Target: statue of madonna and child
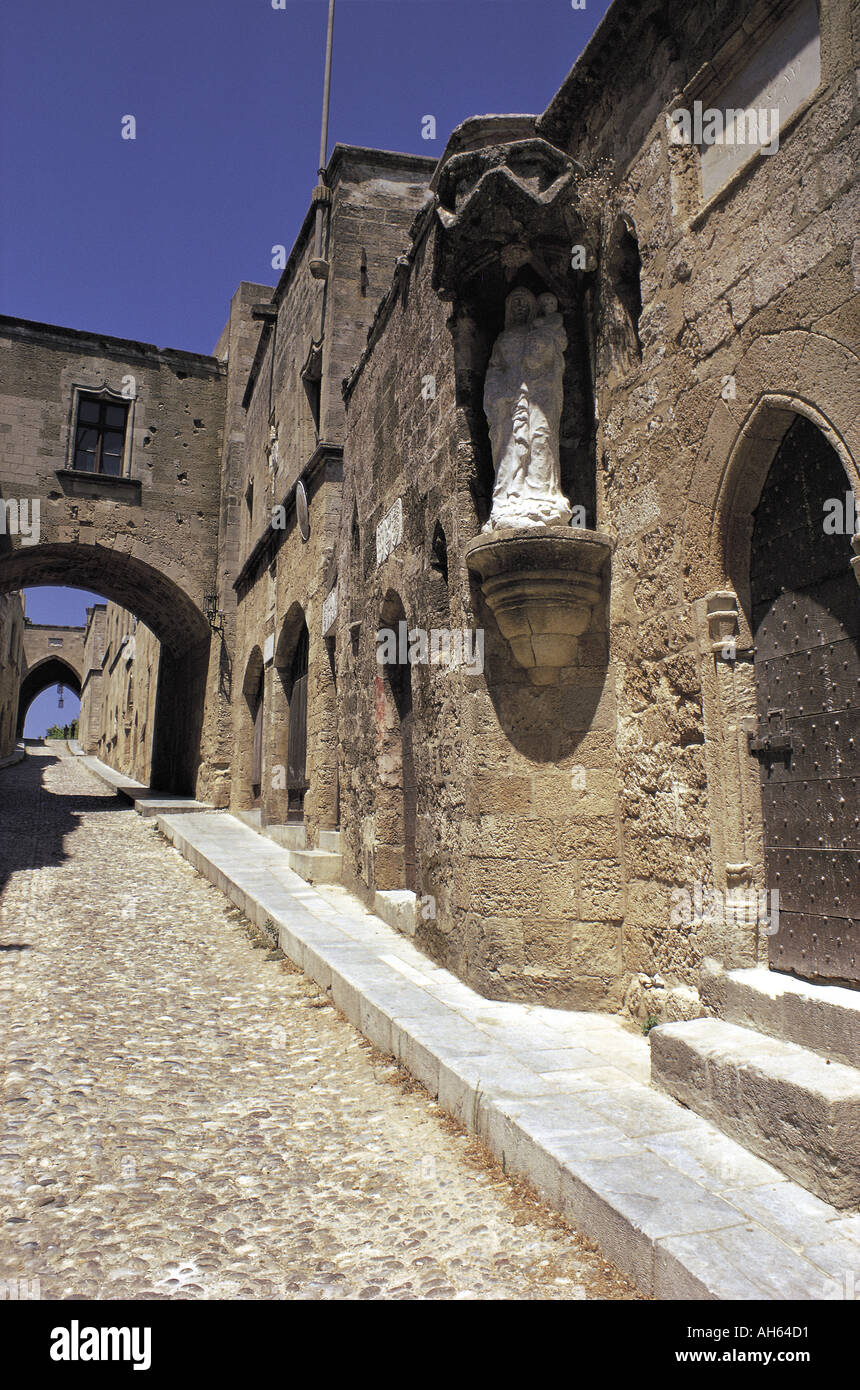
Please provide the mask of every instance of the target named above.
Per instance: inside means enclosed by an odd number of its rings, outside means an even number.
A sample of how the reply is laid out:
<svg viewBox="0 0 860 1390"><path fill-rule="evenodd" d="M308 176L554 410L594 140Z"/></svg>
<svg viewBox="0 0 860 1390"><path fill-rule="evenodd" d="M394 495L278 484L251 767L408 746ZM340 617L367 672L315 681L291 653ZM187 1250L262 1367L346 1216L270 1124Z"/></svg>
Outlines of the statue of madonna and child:
<svg viewBox="0 0 860 1390"><path fill-rule="evenodd" d="M517 287L506 297L505 325L494 344L486 376L483 401L491 438L495 476L491 515L483 528L485 532L505 528L529 528L553 525L569 525L573 513L561 488L559 438L563 398L564 354L567 340L557 299L551 292L535 295L526 287Z"/></svg>

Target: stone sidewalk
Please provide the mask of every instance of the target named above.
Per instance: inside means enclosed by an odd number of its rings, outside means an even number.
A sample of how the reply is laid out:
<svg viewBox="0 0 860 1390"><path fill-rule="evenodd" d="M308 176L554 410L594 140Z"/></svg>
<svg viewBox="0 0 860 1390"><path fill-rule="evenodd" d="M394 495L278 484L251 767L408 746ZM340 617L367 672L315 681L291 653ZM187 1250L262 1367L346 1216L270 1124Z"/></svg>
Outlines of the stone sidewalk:
<svg viewBox="0 0 860 1390"><path fill-rule="evenodd" d="M372 1043L404 1065L442 1106L484 1141L507 1170L527 1178L546 1200L602 1248L648 1294L661 1299L840 1299L860 1284L860 1217L833 1209L720 1133L715 1127L651 1087L648 1041L614 1017L487 1000L434 963L340 888L311 887L288 868L286 851L224 812L158 814L156 824L188 861L258 925L276 933L283 952L332 995L333 1002ZM117 774L101 769L107 782Z"/></svg>
<svg viewBox="0 0 860 1390"><path fill-rule="evenodd" d="M305 975L143 819L57 744L0 773L0 1299L213 1299L628 1300L640 1294L603 1255L515 1180L396 1063L373 1048L335 1008L329 995Z"/></svg>

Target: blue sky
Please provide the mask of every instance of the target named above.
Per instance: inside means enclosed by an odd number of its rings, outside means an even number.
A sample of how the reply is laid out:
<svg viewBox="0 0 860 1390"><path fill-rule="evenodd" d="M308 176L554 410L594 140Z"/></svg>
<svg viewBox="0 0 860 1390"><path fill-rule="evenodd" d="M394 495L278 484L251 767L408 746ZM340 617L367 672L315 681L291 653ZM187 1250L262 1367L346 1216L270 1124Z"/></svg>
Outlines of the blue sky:
<svg viewBox="0 0 860 1390"><path fill-rule="evenodd" d="M270 0L12 0L5 0L0 58L0 313L210 353L225 322L231 295L241 279L274 283L270 249L278 242L290 246L309 204L318 157L327 0L285 0L285 9L274 10ZM539 112L546 107L608 8L608 0L586 0L586 8L574 10L570 0L337 0L328 153L337 141L438 156L452 128L470 115L492 112ZM89 597L72 590L29 590L28 607L41 621L82 622ZM436 118L437 140L421 139L422 117ZM135 116L136 140L121 139L122 120Z"/></svg>

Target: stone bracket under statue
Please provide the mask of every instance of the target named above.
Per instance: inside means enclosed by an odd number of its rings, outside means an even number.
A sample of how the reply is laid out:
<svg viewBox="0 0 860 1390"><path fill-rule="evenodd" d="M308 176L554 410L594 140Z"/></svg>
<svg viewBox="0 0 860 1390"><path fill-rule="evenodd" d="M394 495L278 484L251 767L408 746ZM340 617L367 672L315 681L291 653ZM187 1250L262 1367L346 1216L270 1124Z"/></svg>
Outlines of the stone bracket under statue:
<svg viewBox="0 0 860 1390"><path fill-rule="evenodd" d="M561 670L575 664L580 639L589 627L595 609L604 594L612 544L610 536L581 528L551 526L543 528L499 529L479 535L466 546L467 568L479 578L483 595L514 658L535 686L557 683Z"/></svg>

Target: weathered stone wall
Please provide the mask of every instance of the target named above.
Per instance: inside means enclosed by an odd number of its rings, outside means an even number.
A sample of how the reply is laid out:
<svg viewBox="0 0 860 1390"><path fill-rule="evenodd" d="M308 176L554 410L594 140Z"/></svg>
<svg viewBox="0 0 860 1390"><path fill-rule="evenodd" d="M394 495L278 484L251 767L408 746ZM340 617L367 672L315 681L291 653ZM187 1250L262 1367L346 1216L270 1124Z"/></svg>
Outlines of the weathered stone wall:
<svg viewBox="0 0 860 1390"><path fill-rule="evenodd" d="M24 611L22 596L17 593L0 594L0 759L9 756L14 750L16 742L16 720L18 708L18 697L23 663Z"/></svg>
<svg viewBox="0 0 860 1390"><path fill-rule="evenodd" d="M689 178L690 149L671 143L665 114L703 95L701 64L713 61L711 93L741 68L770 7L749 6L743 31L736 6L670 7L668 32L679 36L671 63L655 5L639 11L642 39L624 103L579 78L541 124L572 154L586 163L615 150L613 211L625 213L637 235L642 264L641 358L626 365L605 343L597 377L599 525L616 537L612 591L612 652L617 664L618 742L627 900L624 927L624 972L648 975L658 974L670 985L695 985L702 956L711 953L731 965L752 964L766 946L751 928L705 925L692 933L671 921L672 889L701 882L722 888L764 882L757 764L748 757L740 719L755 715L744 569L721 551L727 504L720 494L730 454L754 412L770 396L817 408L845 441L855 427L858 343L856 46L849 7L838 1L821 5L821 88L780 136L778 151L753 158L708 205L702 205L698 177ZM740 593L739 661L727 664L714 651L704 612L704 595L726 588ZM615 61L610 34L590 68L594 77ZM759 432L773 441L760 462L765 471L781 433L759 415ZM597 291L605 306L614 292L605 262ZM642 145L634 152L631 129Z"/></svg>
<svg viewBox="0 0 860 1390"><path fill-rule="evenodd" d="M5 535L0 553L0 590L40 583L67 584L93 590L137 613L164 641L168 656L161 669L166 690L155 755L161 780L192 791L218 753L217 706L206 708L204 693L210 656L209 628L201 613L203 594L214 586L217 558L220 469L226 370L216 359L68 329L4 318L0 322L0 490L4 498L40 506L38 533ZM105 384L116 393L129 392L133 410L124 476L106 477L72 470L75 388L99 391Z"/></svg>
<svg viewBox="0 0 860 1390"><path fill-rule="evenodd" d="M83 652L81 702L78 727L78 739L86 754L93 755L98 754L102 728L103 701L102 696L103 669L106 644L106 626L107 604L96 604L87 608Z"/></svg>
<svg viewBox="0 0 860 1390"><path fill-rule="evenodd" d="M484 627L487 671L478 678L417 666L412 671L419 894L428 895L417 939L487 992L562 1002L680 1013L695 1011L700 960L710 952L734 966L761 958L765 943L752 926L673 923L672 888L763 882L758 766L747 755L742 719L753 712L743 569L725 539L730 529L725 479L750 457L759 481L782 433L760 413L769 398L819 419L840 444L848 486L855 478L858 320L856 286L856 93L849 8L838 2L822 6L821 88L789 121L773 154L755 154L706 207L701 205L697 153L670 143L667 114L702 90L702 64L714 60L712 83L726 83L767 28L766 8L617 6L537 130L586 166L579 188L584 218L595 232L585 276L586 332L568 351L591 354L597 427L594 449L596 527L614 539L608 612L597 611L576 668L563 672L560 687L537 690L518 671L467 575L464 549L481 525L486 456L473 409L498 319L490 327L441 301L432 283L442 233L437 222L416 243L412 269L392 301L350 392L339 566L352 585L337 631L341 694L342 803L348 870L366 888L398 886L397 846L403 838L395 704L374 656L375 630L400 598L409 626ZM706 595L728 588L739 592L738 661L723 662L706 619ZM400 498L404 539L378 566L375 527ZM624 232L641 255L641 316L630 306L628 266L618 269ZM446 532L449 584L439 574L431 544L437 520ZM632 63L622 99L615 80L621 38ZM750 427L753 439L743 458L731 452ZM355 656L348 620L362 621ZM529 231L511 226L516 253ZM436 396L421 395L429 376Z"/></svg>
<svg viewBox="0 0 860 1390"><path fill-rule="evenodd" d="M336 146L326 175L333 196L323 244L329 275L316 280L309 269L314 250L314 209L308 214L271 302L278 314L273 326L261 329L250 387L246 392L243 437L245 476L240 505L239 630L235 678L233 807L244 810L250 803L253 718L251 703L264 670L264 754L260 813L264 825L282 825L287 819L286 773L291 686L290 671L303 625L308 629L307 783L303 817L309 844L316 845L319 830L338 825L337 730L333 644L324 639L322 607L337 577L335 557L341 503L341 447L346 424L341 381L359 355L396 258L408 242L408 227L425 197L432 160ZM322 342L317 428L302 375L313 345ZM297 521L294 495L300 478L308 496L310 535L303 541ZM271 425L277 428L277 458L271 452Z"/></svg>
<svg viewBox="0 0 860 1390"><path fill-rule="evenodd" d="M130 613L113 603L89 609L84 652L86 669L78 735L87 752L94 754L114 769L145 784L149 784L156 710L160 645L153 633Z"/></svg>

